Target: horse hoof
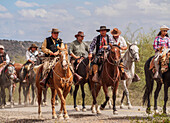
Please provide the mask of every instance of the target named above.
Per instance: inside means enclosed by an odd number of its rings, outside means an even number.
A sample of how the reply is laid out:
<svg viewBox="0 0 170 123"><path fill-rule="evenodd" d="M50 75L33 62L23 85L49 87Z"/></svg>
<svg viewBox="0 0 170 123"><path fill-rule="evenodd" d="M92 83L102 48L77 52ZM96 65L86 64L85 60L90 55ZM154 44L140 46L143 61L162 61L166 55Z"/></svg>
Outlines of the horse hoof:
<svg viewBox="0 0 170 123"><path fill-rule="evenodd" d="M94 109L92 109L92 113L96 113L96 110Z"/></svg>
<svg viewBox="0 0 170 123"><path fill-rule="evenodd" d="M118 115L118 112L117 111L113 111L114 116L115 115Z"/></svg>
<svg viewBox="0 0 170 123"><path fill-rule="evenodd" d="M47 106L47 102L43 102L43 105L46 106Z"/></svg>
<svg viewBox="0 0 170 123"><path fill-rule="evenodd" d="M99 110L97 110L97 114L101 114L101 111Z"/></svg>
<svg viewBox="0 0 170 123"><path fill-rule="evenodd" d="M1 106L1 109L4 109L5 107L6 106Z"/></svg>
<svg viewBox="0 0 170 123"><path fill-rule="evenodd" d="M83 108L82 111L85 112L87 111L86 108Z"/></svg>
<svg viewBox="0 0 170 123"><path fill-rule="evenodd" d="M59 105L59 101L57 100L55 103L56 107L57 106Z"/></svg>
<svg viewBox="0 0 170 123"><path fill-rule="evenodd" d="M57 115L55 113L53 116L52 114L52 119L56 119L57 117Z"/></svg>
<svg viewBox="0 0 170 123"><path fill-rule="evenodd" d="M28 106L28 103L26 102L23 104L26 106Z"/></svg>
<svg viewBox="0 0 170 123"><path fill-rule="evenodd" d="M61 112L58 116L58 119L63 119L63 114Z"/></svg>
<svg viewBox="0 0 170 123"><path fill-rule="evenodd" d="M146 112L147 114L151 114L152 113L149 107L148 109L147 107Z"/></svg>
<svg viewBox="0 0 170 123"><path fill-rule="evenodd" d="M104 110L105 109L101 106L100 105L100 110Z"/></svg>
<svg viewBox="0 0 170 123"><path fill-rule="evenodd" d="M120 109L123 109L124 107L124 105L122 103L120 106Z"/></svg>
<svg viewBox="0 0 170 123"><path fill-rule="evenodd" d="M70 119L69 118L68 114L64 114L64 119L66 120Z"/></svg>
<svg viewBox="0 0 170 123"><path fill-rule="evenodd" d="M76 112L77 111L79 111L81 110L77 107L75 107Z"/></svg>
<svg viewBox="0 0 170 123"><path fill-rule="evenodd" d="M159 111L157 110L155 110L155 115L159 115Z"/></svg>
<svg viewBox="0 0 170 123"><path fill-rule="evenodd" d="M113 106L109 105L109 109L112 109L112 107Z"/></svg>
<svg viewBox="0 0 170 123"><path fill-rule="evenodd" d="M38 118L41 119L42 117L41 113L40 115L39 113Z"/></svg>
<svg viewBox="0 0 170 123"><path fill-rule="evenodd" d="M18 103L18 105L23 105L20 103Z"/></svg>
<svg viewBox="0 0 170 123"><path fill-rule="evenodd" d="M130 106L129 104L128 109L132 109L133 108L131 104Z"/></svg>
<svg viewBox="0 0 170 123"><path fill-rule="evenodd" d="M11 105L10 104L10 108L13 108L15 106Z"/></svg>

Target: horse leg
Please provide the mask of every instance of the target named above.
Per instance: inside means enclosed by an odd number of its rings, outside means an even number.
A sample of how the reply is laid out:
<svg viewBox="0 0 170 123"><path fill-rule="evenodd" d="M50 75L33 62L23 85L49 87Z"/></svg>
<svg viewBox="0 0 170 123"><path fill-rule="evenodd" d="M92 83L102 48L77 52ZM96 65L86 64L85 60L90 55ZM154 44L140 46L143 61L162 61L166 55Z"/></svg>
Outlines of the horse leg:
<svg viewBox="0 0 170 123"><path fill-rule="evenodd" d="M40 118L42 114L41 110L41 106L42 94L42 88L37 88L38 90L38 96L37 94L38 100L38 112L39 118Z"/></svg>
<svg viewBox="0 0 170 123"><path fill-rule="evenodd" d="M123 94L121 99L121 103L120 108L123 109L124 108L123 101L126 94L125 90L124 89Z"/></svg>
<svg viewBox="0 0 170 123"><path fill-rule="evenodd" d="M167 85L168 82L164 84L164 100L163 113L166 114L166 106L168 99L168 83Z"/></svg>
<svg viewBox="0 0 170 123"><path fill-rule="evenodd" d="M63 105L64 115L64 119L69 119L69 116L66 109L66 98L69 92L70 92L71 86L63 92L64 101L65 103Z"/></svg>
<svg viewBox="0 0 170 123"><path fill-rule="evenodd" d="M79 85L76 85L75 88L73 95L74 101L74 107L76 111L80 111L81 110L77 107L76 100L77 94L79 87Z"/></svg>
<svg viewBox="0 0 170 123"><path fill-rule="evenodd" d="M18 90L19 94L19 103L17 104L21 105L21 84L20 82Z"/></svg>
<svg viewBox="0 0 170 123"><path fill-rule="evenodd" d="M5 107L5 101L4 103L5 97L5 88L3 87L1 87L1 93L2 103L1 108L4 109Z"/></svg>
<svg viewBox="0 0 170 123"><path fill-rule="evenodd" d="M9 95L10 107L13 108L13 99L12 96L13 98L12 94L13 92L12 91L13 85L10 85L9 89L8 87L9 91Z"/></svg>
<svg viewBox="0 0 170 123"><path fill-rule="evenodd" d="M24 101L25 105L28 105L28 101L29 95L28 97L29 93L30 83L26 88Z"/></svg>
<svg viewBox="0 0 170 123"><path fill-rule="evenodd" d="M45 89L44 91L43 89L43 94L44 98L42 104L43 102L43 105L47 106L47 100L46 102L47 94L47 89Z"/></svg>
<svg viewBox="0 0 170 123"><path fill-rule="evenodd" d="M100 109L103 110L104 109L106 105L109 100L108 91L108 87L104 84L103 86L103 90L105 94L105 102L101 105Z"/></svg>
<svg viewBox="0 0 170 123"><path fill-rule="evenodd" d="M98 95L101 88L101 85L96 83L97 84L96 87L96 99ZM96 101L96 108L97 114L101 114L100 107L97 103Z"/></svg>
<svg viewBox="0 0 170 123"><path fill-rule="evenodd" d="M93 99L92 108L91 106L92 113L96 113L95 105L97 104L96 97L97 99L96 92L96 85L95 87L96 83L92 82L90 82L91 90L92 95Z"/></svg>
<svg viewBox="0 0 170 123"><path fill-rule="evenodd" d="M117 81L113 89L113 97L112 95L113 101L113 114L118 114L117 110L116 109L116 104L115 106L116 102L116 93L119 83Z"/></svg>
<svg viewBox="0 0 170 123"><path fill-rule="evenodd" d="M32 98L31 105L34 105L35 91L35 84L33 84L31 85L32 93Z"/></svg>
<svg viewBox="0 0 170 123"><path fill-rule="evenodd" d="M62 94L62 89L58 88L57 89L57 93L61 101L61 107L60 108L58 117L59 119L63 118L62 110L63 112L63 106L65 102L65 100Z"/></svg>
<svg viewBox="0 0 170 123"><path fill-rule="evenodd" d="M52 112L52 119L53 119L57 118L55 110L55 102L56 90L55 89L51 89L51 94L52 94L51 98Z"/></svg>
<svg viewBox="0 0 170 123"><path fill-rule="evenodd" d="M157 87L154 93L154 106L155 114L159 114L159 111L157 109L157 99L162 86L163 85L159 82L157 82Z"/></svg>
<svg viewBox="0 0 170 123"><path fill-rule="evenodd" d="M81 85L82 97L83 100L82 105L83 108L82 109L83 112L86 112L85 101L85 95L84 88L84 84Z"/></svg>

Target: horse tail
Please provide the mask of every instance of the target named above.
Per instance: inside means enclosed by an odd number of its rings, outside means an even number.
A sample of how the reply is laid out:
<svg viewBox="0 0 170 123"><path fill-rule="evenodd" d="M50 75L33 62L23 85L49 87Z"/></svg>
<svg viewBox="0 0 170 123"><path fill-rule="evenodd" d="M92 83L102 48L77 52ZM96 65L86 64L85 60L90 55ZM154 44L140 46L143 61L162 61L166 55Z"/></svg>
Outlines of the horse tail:
<svg viewBox="0 0 170 123"><path fill-rule="evenodd" d="M144 88L142 89L145 91L143 97L143 105L147 102L148 102L149 99L152 93L153 89L154 81L152 75L153 74L151 70L149 70L150 62L151 61L153 57L152 57L148 59L145 64L144 68L145 74L145 78L146 84Z"/></svg>

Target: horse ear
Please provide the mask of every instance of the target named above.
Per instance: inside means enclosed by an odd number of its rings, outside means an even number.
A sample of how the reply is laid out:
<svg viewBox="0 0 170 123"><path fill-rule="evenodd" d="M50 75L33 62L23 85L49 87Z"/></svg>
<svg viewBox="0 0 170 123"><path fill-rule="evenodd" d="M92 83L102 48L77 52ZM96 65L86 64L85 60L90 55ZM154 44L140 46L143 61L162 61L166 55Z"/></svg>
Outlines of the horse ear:
<svg viewBox="0 0 170 123"><path fill-rule="evenodd" d="M12 63L14 66L15 62L15 61L13 61Z"/></svg>
<svg viewBox="0 0 170 123"><path fill-rule="evenodd" d="M112 49L112 44L110 42L109 44Z"/></svg>
<svg viewBox="0 0 170 123"><path fill-rule="evenodd" d="M65 44L65 49L67 49L67 44Z"/></svg>
<svg viewBox="0 0 170 123"><path fill-rule="evenodd" d="M137 45L137 41L135 41L134 44Z"/></svg>
<svg viewBox="0 0 170 123"><path fill-rule="evenodd" d="M132 45L131 44L128 40L127 43L128 45Z"/></svg>

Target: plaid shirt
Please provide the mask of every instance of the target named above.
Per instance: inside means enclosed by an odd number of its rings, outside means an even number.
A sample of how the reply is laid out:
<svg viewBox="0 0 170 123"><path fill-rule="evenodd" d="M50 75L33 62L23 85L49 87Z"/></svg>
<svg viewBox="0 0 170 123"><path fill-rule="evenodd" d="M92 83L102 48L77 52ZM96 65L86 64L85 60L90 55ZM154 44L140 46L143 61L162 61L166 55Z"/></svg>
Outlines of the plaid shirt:
<svg viewBox="0 0 170 123"><path fill-rule="evenodd" d="M97 40L97 36L95 37L94 38L90 45L89 52L91 54L92 54L96 46ZM111 43L113 46L113 41L111 37L109 35L109 43ZM98 52L102 52L103 50L103 48L101 48L101 50L100 48ZM101 42L103 37L101 35L100 38L100 44ZM108 43L108 50L110 50L110 46ZM104 37L107 42L107 36Z"/></svg>
<svg viewBox="0 0 170 123"><path fill-rule="evenodd" d="M170 41L169 37L166 37L166 35L163 39L161 36L157 36L154 41L153 46L154 50L157 51L157 49L163 46L163 47L170 48Z"/></svg>

